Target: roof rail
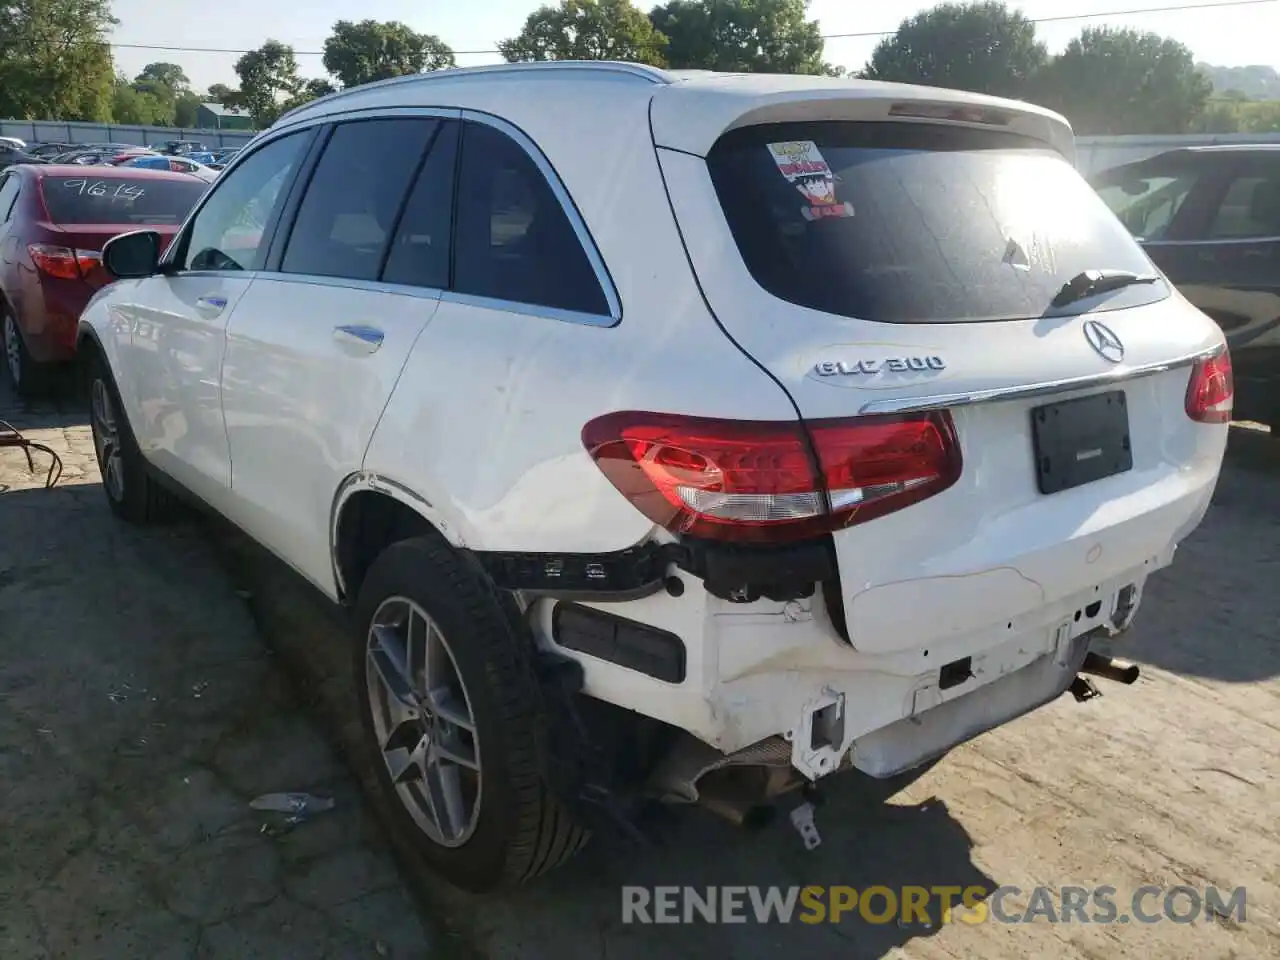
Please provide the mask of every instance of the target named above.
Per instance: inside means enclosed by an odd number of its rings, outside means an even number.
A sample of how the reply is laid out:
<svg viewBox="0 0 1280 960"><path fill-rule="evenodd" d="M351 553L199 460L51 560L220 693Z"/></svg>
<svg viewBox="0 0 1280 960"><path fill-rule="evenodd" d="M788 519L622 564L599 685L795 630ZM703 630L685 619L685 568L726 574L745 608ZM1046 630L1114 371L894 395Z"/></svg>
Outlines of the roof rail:
<svg viewBox="0 0 1280 960"><path fill-rule="evenodd" d="M357 93L398 85L418 83L444 79L465 79L471 77L485 77L506 73L544 73L570 71L628 76L654 84L671 84L679 78L664 70L643 64L622 61L562 60L510 63L464 67L457 67L395 77L341 90L305 103L282 114L276 123L317 105L335 102Z"/></svg>

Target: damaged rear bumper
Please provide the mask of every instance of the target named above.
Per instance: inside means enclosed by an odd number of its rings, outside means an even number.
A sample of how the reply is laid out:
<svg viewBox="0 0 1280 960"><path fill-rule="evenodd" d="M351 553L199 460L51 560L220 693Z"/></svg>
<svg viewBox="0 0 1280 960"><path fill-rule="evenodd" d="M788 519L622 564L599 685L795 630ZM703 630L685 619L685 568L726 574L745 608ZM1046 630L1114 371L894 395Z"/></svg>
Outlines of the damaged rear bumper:
<svg viewBox="0 0 1280 960"><path fill-rule="evenodd" d="M979 735L1020 717L1054 700L1070 687L1083 663L1092 640L1106 631L1095 631L1069 640L1060 647L1025 666L968 693L854 739L851 745L852 766L876 778L889 777L913 768Z"/></svg>

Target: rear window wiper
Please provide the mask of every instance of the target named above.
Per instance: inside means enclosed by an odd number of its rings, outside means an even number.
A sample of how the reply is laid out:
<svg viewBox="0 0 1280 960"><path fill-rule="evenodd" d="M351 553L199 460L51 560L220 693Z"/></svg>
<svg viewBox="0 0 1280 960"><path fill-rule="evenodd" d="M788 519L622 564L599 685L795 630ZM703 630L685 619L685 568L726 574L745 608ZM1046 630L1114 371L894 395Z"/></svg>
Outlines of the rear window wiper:
<svg viewBox="0 0 1280 960"><path fill-rule="evenodd" d="M1064 307L1087 297L1124 288L1132 285L1157 283L1161 278L1155 274L1140 274L1124 270L1095 270L1084 270L1075 276L1062 287L1051 302L1052 307Z"/></svg>

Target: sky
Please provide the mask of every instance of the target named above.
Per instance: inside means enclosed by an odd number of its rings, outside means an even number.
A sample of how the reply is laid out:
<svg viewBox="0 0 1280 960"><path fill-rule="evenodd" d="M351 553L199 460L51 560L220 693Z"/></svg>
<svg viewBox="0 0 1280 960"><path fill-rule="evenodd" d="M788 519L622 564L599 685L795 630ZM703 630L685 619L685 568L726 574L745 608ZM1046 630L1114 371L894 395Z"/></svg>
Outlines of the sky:
<svg viewBox="0 0 1280 960"><path fill-rule="evenodd" d="M121 21L112 36L113 43L189 49L136 49L118 45L113 51L118 69L133 77L149 62L164 61L181 64L198 91L214 83L237 84L233 66L240 53L195 52L188 48L213 48L240 51L256 48L269 38L289 44L297 51L301 74L308 78L326 75L318 53L336 20L401 20L417 31L437 35L456 50L460 67L500 62L495 43L518 33L527 15L545 0L467 0L308 0L216 0L113 0L114 15ZM1280 0L1248 6L1160 12L1043 23L1038 33L1055 53L1086 25L1128 26L1162 33L1188 45L1198 60L1225 66L1264 64L1280 67L1275 38L1280 35ZM819 20L824 35L893 31L903 19L934 4L913 0L884 0L868 5L855 0L811 0L810 15ZM1183 5L1196 0L1029 0L1009 4L1035 19ZM825 59L852 69L863 66L879 37L828 38Z"/></svg>

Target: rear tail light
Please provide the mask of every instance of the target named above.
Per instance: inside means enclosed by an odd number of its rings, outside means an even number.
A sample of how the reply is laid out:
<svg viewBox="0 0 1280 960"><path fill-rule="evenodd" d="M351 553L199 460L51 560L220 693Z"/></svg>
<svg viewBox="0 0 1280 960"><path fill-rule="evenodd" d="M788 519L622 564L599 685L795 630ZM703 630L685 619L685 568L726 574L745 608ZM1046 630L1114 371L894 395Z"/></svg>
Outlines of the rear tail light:
<svg viewBox="0 0 1280 960"><path fill-rule="evenodd" d="M48 276L68 280L85 279L101 264L101 254L96 251L81 250L46 244L32 244L27 247L34 264L39 271Z"/></svg>
<svg viewBox="0 0 1280 960"><path fill-rule="evenodd" d="M818 420L807 423L720 420L641 412L619 412L599 417L583 427L582 440L592 458L616 488L648 518L670 531L706 539L777 543L812 537L869 520L921 501L951 486L961 474L961 454L950 415L944 411L921 415Z"/></svg>
<svg viewBox="0 0 1280 960"><path fill-rule="evenodd" d="M1229 351L1225 347L1220 353L1197 361L1193 367L1185 398L1185 409L1188 416L1194 421L1202 423L1230 423L1232 416L1234 389L1232 365Z"/></svg>

